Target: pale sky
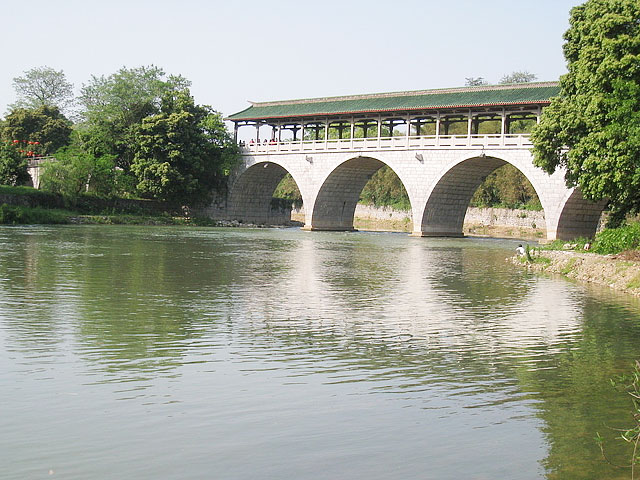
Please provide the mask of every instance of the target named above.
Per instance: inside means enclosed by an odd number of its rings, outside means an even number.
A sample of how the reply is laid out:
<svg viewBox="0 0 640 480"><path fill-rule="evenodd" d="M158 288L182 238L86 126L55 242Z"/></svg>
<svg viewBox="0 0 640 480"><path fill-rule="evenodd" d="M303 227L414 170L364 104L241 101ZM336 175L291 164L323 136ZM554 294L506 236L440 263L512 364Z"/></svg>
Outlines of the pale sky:
<svg viewBox="0 0 640 480"><path fill-rule="evenodd" d="M17 100L11 81L33 67L46 66L63 71L77 90L93 76L113 74L123 66L130 68L154 64L169 73L180 74L190 80L196 103L210 105L227 116L248 107L247 100L262 101L463 86L467 77L482 77L494 84L511 71L526 70L537 75L539 80L555 80L567 70L562 52L562 35L568 27L569 10L582 0L412 0L379 2L374 0L277 1L231 0L225 2L201 0L25 0L15 1L3 0L0 36L4 59L0 68L0 116L5 116L7 105Z"/></svg>

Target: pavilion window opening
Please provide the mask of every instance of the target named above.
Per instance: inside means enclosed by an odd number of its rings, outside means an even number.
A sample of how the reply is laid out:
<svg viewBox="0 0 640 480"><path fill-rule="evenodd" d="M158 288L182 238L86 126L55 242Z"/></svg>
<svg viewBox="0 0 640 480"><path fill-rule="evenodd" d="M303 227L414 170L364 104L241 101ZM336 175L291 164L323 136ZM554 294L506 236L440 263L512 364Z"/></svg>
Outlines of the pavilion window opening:
<svg viewBox="0 0 640 480"><path fill-rule="evenodd" d="M378 128L379 124L378 120L370 119L362 119L354 122L354 138L375 138L378 134Z"/></svg>
<svg viewBox="0 0 640 480"><path fill-rule="evenodd" d="M351 122L340 120L341 121L327 122L328 126L328 138L340 140L345 139L351 139Z"/></svg>
<svg viewBox="0 0 640 480"><path fill-rule="evenodd" d="M407 119L395 117L396 118L386 118L381 121L381 137L386 138L396 137L401 136L406 136L406 131ZM405 128L396 128L403 126L404 124Z"/></svg>
<svg viewBox="0 0 640 480"><path fill-rule="evenodd" d="M518 135L525 134L527 135L531 133L534 127L538 122L538 117L537 112L531 112L528 111L524 112L512 113L506 116L505 134L511 134Z"/></svg>
<svg viewBox="0 0 640 480"><path fill-rule="evenodd" d="M325 126L324 122L316 121L304 123L305 132L305 136L303 138L304 141L320 141L325 139Z"/></svg>
<svg viewBox="0 0 640 480"><path fill-rule="evenodd" d="M410 120L410 131L409 136L431 136L436 134L436 130L437 122L434 117L417 117Z"/></svg>
<svg viewBox="0 0 640 480"><path fill-rule="evenodd" d="M498 135L502 134L502 115L498 113L480 113L473 116L471 134L474 135Z"/></svg>
<svg viewBox="0 0 640 480"><path fill-rule="evenodd" d="M468 126L469 120L466 115L457 114L440 116L440 130L437 134L447 136L451 135L460 136L466 136L468 133Z"/></svg>

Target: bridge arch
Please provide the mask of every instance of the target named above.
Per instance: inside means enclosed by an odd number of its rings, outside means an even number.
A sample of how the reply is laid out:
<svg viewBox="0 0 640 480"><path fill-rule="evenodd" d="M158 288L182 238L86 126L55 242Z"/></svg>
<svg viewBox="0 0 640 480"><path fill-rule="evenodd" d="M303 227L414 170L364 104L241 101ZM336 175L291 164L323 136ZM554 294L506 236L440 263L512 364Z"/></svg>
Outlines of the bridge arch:
<svg viewBox="0 0 640 480"><path fill-rule="evenodd" d="M287 173L291 174L298 187L302 185L296 180L295 175L279 163L268 161L258 161L241 172L230 187L227 206L230 219L247 223L266 224L282 223L284 219L282 209L277 205L272 204L274 190Z"/></svg>
<svg viewBox="0 0 640 480"><path fill-rule="evenodd" d="M319 189L305 227L309 230L326 230L351 231L355 229L353 225L355 209L363 189L367 183L380 168L386 165L398 175L402 183L406 186L396 169L387 163L370 156L360 156L348 159L337 166L326 176Z"/></svg>
<svg viewBox="0 0 640 480"><path fill-rule="evenodd" d="M427 201L418 222L414 220L414 235L425 236L463 236L463 222L471 199L478 188L491 173L500 167L510 164L519 170L532 185L541 202L543 209L550 203L544 194L545 190L541 185L538 178L530 172L526 165L522 165L514 159L509 160L495 156L481 154L471 157L462 159L444 168L434 181L427 195Z"/></svg>
<svg viewBox="0 0 640 480"><path fill-rule="evenodd" d="M555 230L555 238L562 239L572 239L580 237L592 238L595 235L602 212L607 204L606 200L594 202L584 199L581 192L578 188L573 188L565 197L561 203L561 207Z"/></svg>

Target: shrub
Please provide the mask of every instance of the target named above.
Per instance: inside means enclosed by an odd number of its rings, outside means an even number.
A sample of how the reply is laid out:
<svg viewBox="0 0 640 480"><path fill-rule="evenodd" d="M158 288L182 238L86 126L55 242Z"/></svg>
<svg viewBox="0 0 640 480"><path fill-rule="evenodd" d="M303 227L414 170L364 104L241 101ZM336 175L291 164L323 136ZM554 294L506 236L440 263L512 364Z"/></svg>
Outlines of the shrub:
<svg viewBox="0 0 640 480"><path fill-rule="evenodd" d="M635 223L616 228L606 229L596 235L592 249L595 253L606 254L612 254L621 252L626 250L637 249L640 245L640 223Z"/></svg>
<svg viewBox="0 0 640 480"><path fill-rule="evenodd" d="M23 184L28 182L30 178L27 169L27 159L12 142L0 142L0 184L14 186Z"/></svg>
<svg viewBox="0 0 640 480"><path fill-rule="evenodd" d="M8 224L12 225L21 224L61 224L68 223L68 214L59 210L55 210L39 208L35 208L2 204L0 207L0 224Z"/></svg>

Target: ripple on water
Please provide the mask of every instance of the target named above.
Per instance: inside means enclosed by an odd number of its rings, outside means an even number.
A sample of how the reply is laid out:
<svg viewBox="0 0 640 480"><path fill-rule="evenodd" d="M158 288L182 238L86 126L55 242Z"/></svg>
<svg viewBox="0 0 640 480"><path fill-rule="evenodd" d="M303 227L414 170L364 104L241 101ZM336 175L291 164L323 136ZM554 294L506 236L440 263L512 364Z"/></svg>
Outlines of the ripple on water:
<svg viewBox="0 0 640 480"><path fill-rule="evenodd" d="M412 239L401 235L331 234L312 235L295 230L75 228L0 229L0 398L7 414L0 416L0 450L13 460L9 476L27 479L50 467L70 478L167 478L174 465L186 466L176 478L204 478L214 474L226 478L304 478L458 478L473 471L474 478L545 478L545 467L559 479L608 477L592 445L574 441L611 420L626 407L609 389L608 378L636 357L640 330L637 307L594 295L571 283L532 276L511 267L504 259L513 251L513 243L496 241Z"/></svg>

